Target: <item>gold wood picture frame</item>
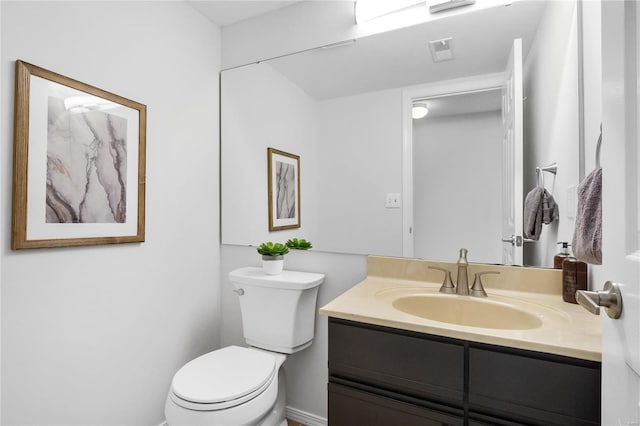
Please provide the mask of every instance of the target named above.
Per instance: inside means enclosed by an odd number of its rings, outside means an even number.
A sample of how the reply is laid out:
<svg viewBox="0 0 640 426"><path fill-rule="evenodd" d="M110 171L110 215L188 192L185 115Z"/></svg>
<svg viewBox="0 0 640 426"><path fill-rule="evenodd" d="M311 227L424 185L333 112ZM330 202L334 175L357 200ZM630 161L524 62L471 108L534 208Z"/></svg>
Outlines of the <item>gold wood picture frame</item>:
<svg viewBox="0 0 640 426"><path fill-rule="evenodd" d="M301 227L300 214L300 158L299 156L272 148L267 148L268 156L268 211L269 231L274 231L297 228Z"/></svg>
<svg viewBox="0 0 640 426"><path fill-rule="evenodd" d="M143 242L145 237L145 192L146 106L114 94L28 63L18 60L15 69L14 150L13 171L13 204L11 246L13 250L21 249Z"/></svg>

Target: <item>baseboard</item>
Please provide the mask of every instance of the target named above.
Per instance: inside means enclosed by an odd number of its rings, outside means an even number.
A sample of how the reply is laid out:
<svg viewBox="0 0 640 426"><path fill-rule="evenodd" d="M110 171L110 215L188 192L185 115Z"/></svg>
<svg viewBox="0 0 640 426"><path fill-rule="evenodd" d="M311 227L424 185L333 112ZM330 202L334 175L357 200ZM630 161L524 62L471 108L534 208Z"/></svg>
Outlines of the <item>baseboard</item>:
<svg viewBox="0 0 640 426"><path fill-rule="evenodd" d="M327 426L328 423L327 419L316 415L293 408L288 406L286 409L286 417L291 420L298 422L306 426Z"/></svg>
<svg viewBox="0 0 640 426"><path fill-rule="evenodd" d="M286 417L291 420L298 422L306 426L327 426L328 424L327 419L290 407L286 407ZM167 422L165 420L156 426L168 426Z"/></svg>

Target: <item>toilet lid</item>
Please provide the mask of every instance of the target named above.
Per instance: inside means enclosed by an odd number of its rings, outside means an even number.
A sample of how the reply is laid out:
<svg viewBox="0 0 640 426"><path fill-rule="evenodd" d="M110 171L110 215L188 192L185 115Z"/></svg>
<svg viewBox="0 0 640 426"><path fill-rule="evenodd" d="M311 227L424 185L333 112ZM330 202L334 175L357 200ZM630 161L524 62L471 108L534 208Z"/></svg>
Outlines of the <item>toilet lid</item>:
<svg viewBox="0 0 640 426"><path fill-rule="evenodd" d="M181 368L175 375L172 382L172 389L175 395L184 400L197 403L210 404L225 402L244 397L263 388L275 375L276 362L275 357L267 353L235 346L230 346L203 355L191 361Z"/></svg>

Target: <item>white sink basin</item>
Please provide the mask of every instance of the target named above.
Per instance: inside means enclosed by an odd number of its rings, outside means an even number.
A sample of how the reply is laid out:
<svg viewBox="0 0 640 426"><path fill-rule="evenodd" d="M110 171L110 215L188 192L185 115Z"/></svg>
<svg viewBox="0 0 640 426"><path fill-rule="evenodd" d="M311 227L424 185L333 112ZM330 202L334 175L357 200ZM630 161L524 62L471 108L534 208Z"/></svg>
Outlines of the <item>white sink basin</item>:
<svg viewBox="0 0 640 426"><path fill-rule="evenodd" d="M464 326L494 329L515 330L523 330L539 328L543 323L540 317L521 308L500 302L496 302L489 299L450 295L434 294L416 294L399 297L392 301L392 306L396 309L408 314L435 321Z"/></svg>

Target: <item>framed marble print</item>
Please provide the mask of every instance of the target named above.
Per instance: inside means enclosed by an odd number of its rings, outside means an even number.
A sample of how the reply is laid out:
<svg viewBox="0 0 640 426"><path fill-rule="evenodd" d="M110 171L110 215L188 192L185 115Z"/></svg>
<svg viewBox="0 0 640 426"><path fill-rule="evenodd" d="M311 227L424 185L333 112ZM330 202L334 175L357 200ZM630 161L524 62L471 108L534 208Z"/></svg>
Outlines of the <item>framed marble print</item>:
<svg viewBox="0 0 640 426"><path fill-rule="evenodd" d="M13 250L35 248L93 245L145 241L145 174L146 106L139 103L22 61L16 62L15 87L13 189L12 233L11 246Z"/></svg>
<svg viewBox="0 0 640 426"><path fill-rule="evenodd" d="M268 156L268 211L269 231L274 231L297 228L301 227L300 216L300 158L299 156L272 148L267 148Z"/></svg>

